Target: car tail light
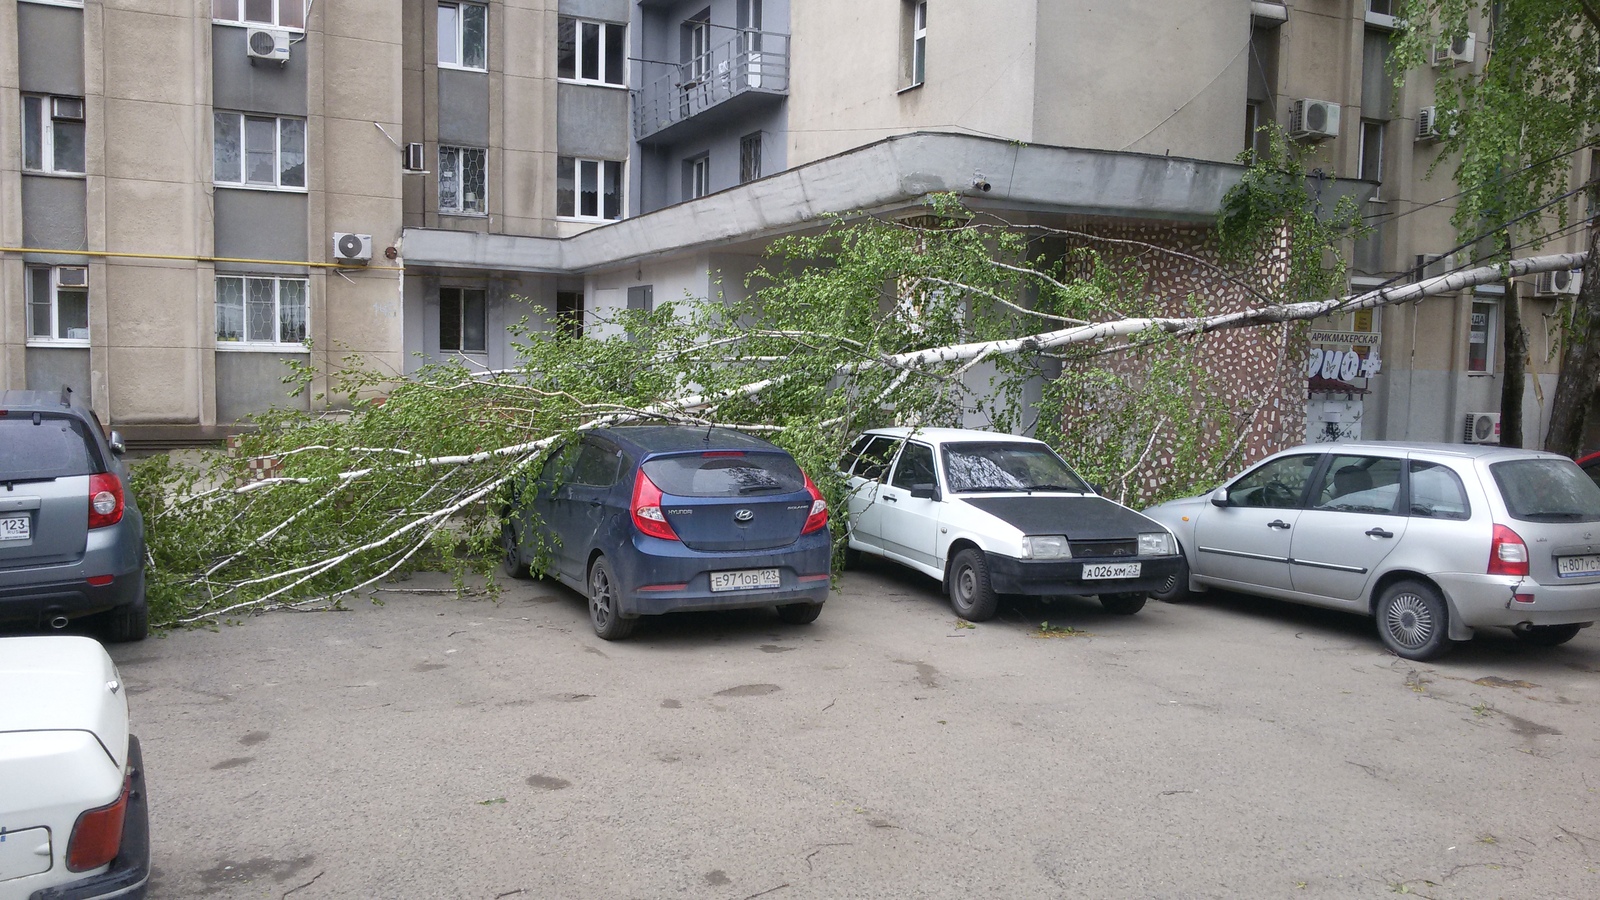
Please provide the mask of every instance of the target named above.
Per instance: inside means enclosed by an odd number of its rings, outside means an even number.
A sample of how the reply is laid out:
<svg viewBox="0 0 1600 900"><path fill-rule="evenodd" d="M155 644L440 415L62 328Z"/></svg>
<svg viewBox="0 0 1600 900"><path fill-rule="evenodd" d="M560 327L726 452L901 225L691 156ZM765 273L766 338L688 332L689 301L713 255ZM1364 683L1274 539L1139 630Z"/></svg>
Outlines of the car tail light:
<svg viewBox="0 0 1600 900"><path fill-rule="evenodd" d="M125 507L123 486L118 476L112 473L90 475L89 490L90 508L87 525L91 529L113 525L121 520Z"/></svg>
<svg viewBox="0 0 1600 900"><path fill-rule="evenodd" d="M808 534L826 528L828 521L828 508L827 503L816 486L808 476L804 476L806 489L813 499L807 519L802 530L802 534Z"/></svg>
<svg viewBox="0 0 1600 900"><path fill-rule="evenodd" d="M1513 531L1504 525L1496 524L1494 528L1487 572L1494 575L1526 576L1530 574L1528 549L1523 540Z"/></svg>
<svg viewBox="0 0 1600 900"><path fill-rule="evenodd" d="M667 521L661 508L662 492L641 469L637 475L631 503L632 522L643 534L662 539L676 541L680 539Z"/></svg>
<svg viewBox="0 0 1600 900"><path fill-rule="evenodd" d="M131 788L131 773L126 773L121 793L116 801L106 806L86 811L80 814L73 828L67 850L67 866L70 871L81 872L101 867L113 861L120 850L124 819Z"/></svg>

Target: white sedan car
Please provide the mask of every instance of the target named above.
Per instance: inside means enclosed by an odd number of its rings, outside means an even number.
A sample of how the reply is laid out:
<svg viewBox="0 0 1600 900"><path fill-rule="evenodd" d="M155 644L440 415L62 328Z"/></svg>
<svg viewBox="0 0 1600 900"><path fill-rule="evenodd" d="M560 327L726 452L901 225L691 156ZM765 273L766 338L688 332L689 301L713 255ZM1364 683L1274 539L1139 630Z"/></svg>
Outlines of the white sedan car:
<svg viewBox="0 0 1600 900"><path fill-rule="evenodd" d="M125 691L114 664L98 642L82 636L52 635L0 638L0 900L134 900L145 897L149 870L149 834L139 740L130 734Z"/></svg>
<svg viewBox="0 0 1600 900"><path fill-rule="evenodd" d="M940 579L958 616L975 622L993 617L1001 595L1095 595L1109 612L1132 615L1144 607L1148 594L1177 573L1182 562L1175 539L1165 526L1094 492L1049 446L1037 440L976 430L901 427L867 431L851 447L840 465L850 484L848 555L876 554Z"/></svg>

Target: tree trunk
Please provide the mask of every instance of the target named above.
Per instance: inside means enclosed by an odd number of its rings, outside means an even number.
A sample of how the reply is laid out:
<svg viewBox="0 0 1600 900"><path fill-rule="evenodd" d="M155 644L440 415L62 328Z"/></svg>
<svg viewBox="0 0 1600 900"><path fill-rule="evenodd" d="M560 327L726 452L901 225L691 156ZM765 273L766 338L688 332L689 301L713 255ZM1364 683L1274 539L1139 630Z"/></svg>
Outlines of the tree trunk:
<svg viewBox="0 0 1600 900"><path fill-rule="evenodd" d="M1520 301L1515 284L1509 280L1505 284L1503 311L1504 337L1503 341L1504 375L1502 381L1500 442L1502 446L1520 448L1524 447L1523 428L1523 402L1526 376L1527 348L1526 332L1522 322Z"/></svg>
<svg viewBox="0 0 1600 900"><path fill-rule="evenodd" d="M1552 404L1552 415L1545 442L1545 449L1568 456L1576 456L1582 449L1589 411L1600 385L1600 228L1590 225L1589 254L1583 267L1583 278L1579 294L1573 301L1571 323L1566 333L1561 369Z"/></svg>

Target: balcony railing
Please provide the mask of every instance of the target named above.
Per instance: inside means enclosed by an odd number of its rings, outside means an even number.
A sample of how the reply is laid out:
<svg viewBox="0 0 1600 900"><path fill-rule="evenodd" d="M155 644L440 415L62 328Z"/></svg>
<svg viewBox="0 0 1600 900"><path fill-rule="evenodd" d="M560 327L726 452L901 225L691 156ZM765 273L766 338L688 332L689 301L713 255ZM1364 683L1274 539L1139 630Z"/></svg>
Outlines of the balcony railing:
<svg viewBox="0 0 1600 900"><path fill-rule="evenodd" d="M731 39L684 63L670 66L665 74L646 84L636 95L633 127L635 138L642 141L658 136L679 123L719 107L735 98L754 95L785 96L789 78L789 35L747 30L727 29L734 34Z"/></svg>

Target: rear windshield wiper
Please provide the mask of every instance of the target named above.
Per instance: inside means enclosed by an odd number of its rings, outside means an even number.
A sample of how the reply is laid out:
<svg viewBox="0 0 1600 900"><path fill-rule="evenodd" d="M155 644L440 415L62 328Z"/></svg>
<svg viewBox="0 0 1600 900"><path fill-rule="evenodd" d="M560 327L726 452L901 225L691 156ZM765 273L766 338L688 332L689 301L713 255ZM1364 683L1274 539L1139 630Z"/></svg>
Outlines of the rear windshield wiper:
<svg viewBox="0 0 1600 900"><path fill-rule="evenodd" d="M739 494L744 495L761 492L780 492L784 490L780 485L760 485L758 486L744 486L739 489Z"/></svg>

